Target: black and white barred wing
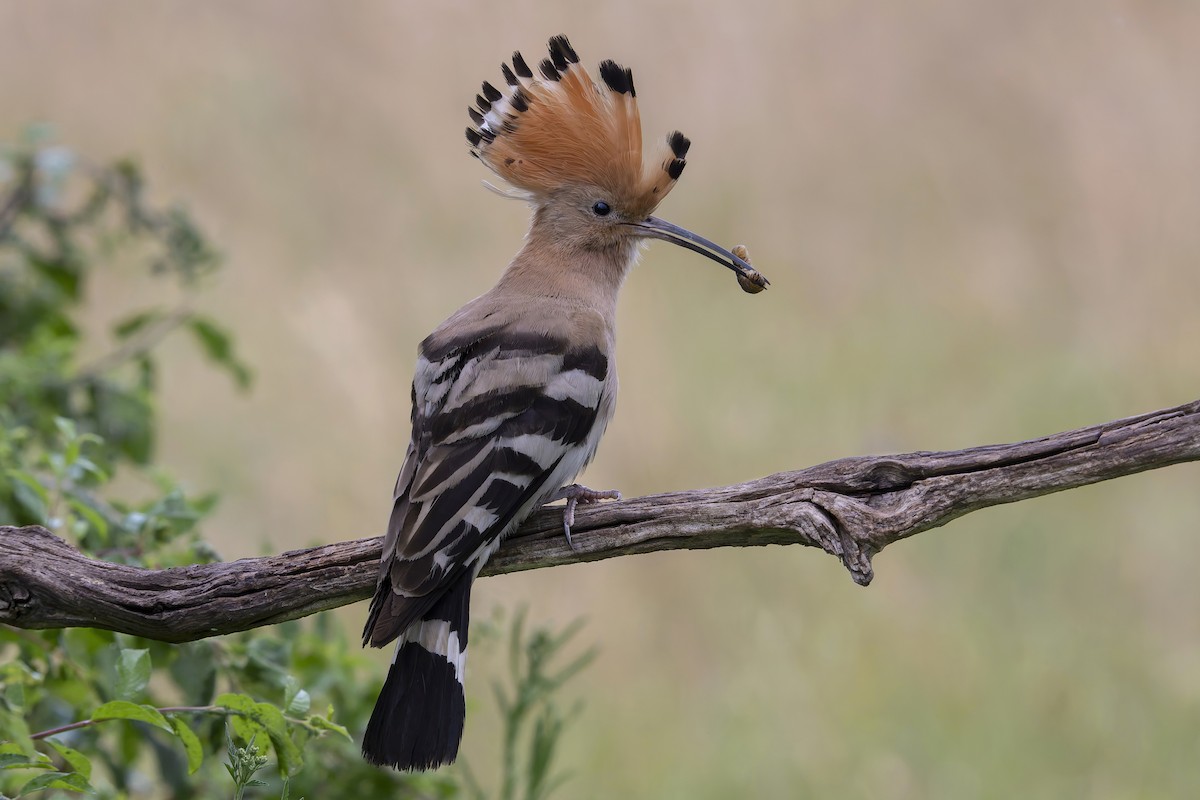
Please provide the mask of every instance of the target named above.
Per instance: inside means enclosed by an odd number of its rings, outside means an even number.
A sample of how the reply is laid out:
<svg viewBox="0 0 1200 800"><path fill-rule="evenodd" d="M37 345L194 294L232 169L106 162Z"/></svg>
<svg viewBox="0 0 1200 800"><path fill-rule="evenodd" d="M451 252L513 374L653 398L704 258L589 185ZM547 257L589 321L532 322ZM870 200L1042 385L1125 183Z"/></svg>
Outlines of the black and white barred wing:
<svg viewBox="0 0 1200 800"><path fill-rule="evenodd" d="M377 647L395 638L427 611L464 571L478 572L504 536L549 494L577 475L593 452L598 412L604 397L608 360L598 346L574 346L551 336L496 331L438 350L427 346L414 380L413 440L400 479L385 544L381 578L364 636Z"/></svg>

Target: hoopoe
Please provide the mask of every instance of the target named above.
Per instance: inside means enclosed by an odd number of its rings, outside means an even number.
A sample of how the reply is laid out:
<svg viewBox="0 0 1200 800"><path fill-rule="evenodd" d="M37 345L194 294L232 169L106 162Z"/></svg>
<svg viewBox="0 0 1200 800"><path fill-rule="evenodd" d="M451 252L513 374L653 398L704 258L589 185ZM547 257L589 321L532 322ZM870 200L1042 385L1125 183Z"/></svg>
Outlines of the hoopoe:
<svg viewBox="0 0 1200 800"><path fill-rule="evenodd" d="M466 130L470 152L510 186L501 193L525 200L533 207L533 220L524 244L494 287L453 314L420 344L412 390L412 437L395 488L376 590L364 632L364 643L379 647L398 639L394 658L365 733L362 752L368 761L401 769L429 769L456 759L465 719L464 676L471 585L501 541L540 505L565 498L564 527L568 542L576 504L620 497L570 483L591 459L615 408L614 325L616 296L645 239L664 239L702 254L735 271L745 291L759 292L768 282L743 259L692 233L650 215L671 190L685 166L690 141L677 130L666 137L666 149L643 162L641 123L631 71L607 59L599 65L601 84L593 81L565 36L555 36L536 75L518 51L501 69L508 88L502 91L486 81L469 114L474 125Z"/></svg>

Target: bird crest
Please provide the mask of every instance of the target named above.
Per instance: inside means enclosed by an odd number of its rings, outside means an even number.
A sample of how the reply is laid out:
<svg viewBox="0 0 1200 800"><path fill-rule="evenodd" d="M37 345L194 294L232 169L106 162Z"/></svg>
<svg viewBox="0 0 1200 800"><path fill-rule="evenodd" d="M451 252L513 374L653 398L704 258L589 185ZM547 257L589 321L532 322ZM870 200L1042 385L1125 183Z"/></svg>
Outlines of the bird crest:
<svg viewBox="0 0 1200 800"><path fill-rule="evenodd" d="M537 65L536 75L519 51L513 53L512 62L500 65L505 82L504 91L485 81L473 107L468 109L473 125L465 131L472 154L517 191L513 194L535 202L568 185L594 186L610 195L633 216L647 216L668 194L683 170L690 141L678 130L666 136L666 145L647 159L643 157L642 132L632 71L606 59L598 67L602 83L597 83L579 63L579 57L564 35L549 39L549 57Z"/></svg>

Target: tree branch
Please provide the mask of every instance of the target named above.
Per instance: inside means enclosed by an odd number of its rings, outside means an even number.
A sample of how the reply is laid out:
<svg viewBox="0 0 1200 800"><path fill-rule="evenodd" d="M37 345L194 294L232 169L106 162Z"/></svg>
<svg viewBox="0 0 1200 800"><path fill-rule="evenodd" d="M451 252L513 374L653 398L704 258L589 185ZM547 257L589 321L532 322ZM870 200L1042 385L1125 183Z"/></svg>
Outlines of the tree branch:
<svg viewBox="0 0 1200 800"><path fill-rule="evenodd" d="M570 551L561 532L561 510L550 508L539 511L492 556L484 576L663 550L796 543L821 548L839 558L860 585L872 580L871 558L888 544L944 524L972 511L1200 458L1200 400L1185 405L1024 442L954 451L848 458L727 487L662 494L580 508L573 531L579 552ZM40 526L20 528L0 527L0 621L22 628L99 627L167 641L182 642L278 623L367 598L375 587L380 538L349 541L267 557L160 570L137 568L92 560Z"/></svg>

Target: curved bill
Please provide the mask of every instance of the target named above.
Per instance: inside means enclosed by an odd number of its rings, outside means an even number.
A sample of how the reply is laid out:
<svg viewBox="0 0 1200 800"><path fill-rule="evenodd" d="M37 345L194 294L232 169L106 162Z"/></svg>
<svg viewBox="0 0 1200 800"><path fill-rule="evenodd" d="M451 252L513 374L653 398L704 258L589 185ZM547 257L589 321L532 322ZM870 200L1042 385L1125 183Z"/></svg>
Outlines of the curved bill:
<svg viewBox="0 0 1200 800"><path fill-rule="evenodd" d="M645 236L670 242L705 256L725 266L756 285L764 287L769 285L769 281L744 260L712 242L685 229L659 218L651 216L639 223L630 223L632 227L639 229Z"/></svg>

